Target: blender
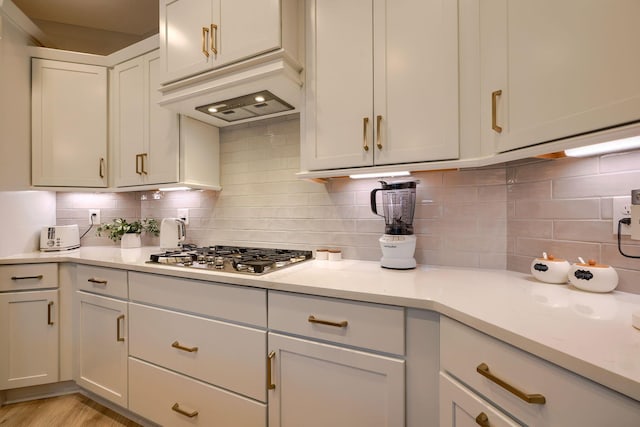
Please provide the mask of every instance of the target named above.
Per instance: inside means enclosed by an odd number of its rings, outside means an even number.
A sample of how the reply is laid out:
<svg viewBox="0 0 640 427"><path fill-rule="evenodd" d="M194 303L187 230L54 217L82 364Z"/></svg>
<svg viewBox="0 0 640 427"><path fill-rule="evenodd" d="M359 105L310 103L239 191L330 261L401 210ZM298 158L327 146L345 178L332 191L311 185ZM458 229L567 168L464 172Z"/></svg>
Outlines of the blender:
<svg viewBox="0 0 640 427"><path fill-rule="evenodd" d="M371 209L373 213L385 219L385 233L379 240L382 250L381 267L395 269L412 269L416 267L416 261L414 257L416 238L413 232L413 218L415 209L417 180L391 182L379 181L383 188L377 188L371 191ZM381 192L383 215L378 214L376 196L377 192Z"/></svg>

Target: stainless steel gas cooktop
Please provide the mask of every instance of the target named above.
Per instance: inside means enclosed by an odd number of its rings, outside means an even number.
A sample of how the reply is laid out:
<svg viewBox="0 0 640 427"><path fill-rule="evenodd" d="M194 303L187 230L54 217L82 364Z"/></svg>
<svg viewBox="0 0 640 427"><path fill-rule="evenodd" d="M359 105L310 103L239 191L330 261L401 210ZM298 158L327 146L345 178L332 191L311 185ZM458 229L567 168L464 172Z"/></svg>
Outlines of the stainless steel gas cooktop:
<svg viewBox="0 0 640 427"><path fill-rule="evenodd" d="M260 275L311 259L313 251L282 249L223 246L218 245L201 247L190 244L185 244L180 251L152 254L148 263L160 264L214 271Z"/></svg>

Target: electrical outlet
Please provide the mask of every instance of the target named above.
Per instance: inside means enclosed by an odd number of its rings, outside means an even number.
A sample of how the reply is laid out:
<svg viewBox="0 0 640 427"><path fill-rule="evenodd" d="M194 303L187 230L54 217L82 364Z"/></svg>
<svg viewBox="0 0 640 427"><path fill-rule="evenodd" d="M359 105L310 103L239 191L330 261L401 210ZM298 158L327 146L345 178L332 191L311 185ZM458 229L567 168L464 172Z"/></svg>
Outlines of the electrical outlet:
<svg viewBox="0 0 640 427"><path fill-rule="evenodd" d="M100 211L99 209L89 209L89 222L91 225L92 221L94 225L98 225L101 224L101 220Z"/></svg>
<svg viewBox="0 0 640 427"><path fill-rule="evenodd" d="M620 219L627 218L631 217L631 196L624 196L622 197L613 197L613 207L612 211L613 215L613 233L616 234L618 233L618 223ZM621 235L631 235L631 227L625 224L621 224L620 231Z"/></svg>
<svg viewBox="0 0 640 427"><path fill-rule="evenodd" d="M183 209L177 209L177 217L182 220L184 221L184 223L188 225L189 223L189 209L185 208L181 208Z"/></svg>

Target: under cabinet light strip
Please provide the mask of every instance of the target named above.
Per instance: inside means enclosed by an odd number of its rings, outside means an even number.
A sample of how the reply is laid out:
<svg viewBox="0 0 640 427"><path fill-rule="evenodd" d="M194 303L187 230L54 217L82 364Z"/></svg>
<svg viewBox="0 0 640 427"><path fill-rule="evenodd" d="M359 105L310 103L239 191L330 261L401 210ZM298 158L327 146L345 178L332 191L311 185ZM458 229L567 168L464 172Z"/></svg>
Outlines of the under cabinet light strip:
<svg viewBox="0 0 640 427"><path fill-rule="evenodd" d="M611 141L565 150L565 155L571 157L584 157L629 150L640 148L640 136L635 136L627 138Z"/></svg>
<svg viewBox="0 0 640 427"><path fill-rule="evenodd" d="M359 179L376 178L395 177L406 176L410 176L410 172L406 171L399 171L401 172L372 173L354 174L348 176L352 179Z"/></svg>

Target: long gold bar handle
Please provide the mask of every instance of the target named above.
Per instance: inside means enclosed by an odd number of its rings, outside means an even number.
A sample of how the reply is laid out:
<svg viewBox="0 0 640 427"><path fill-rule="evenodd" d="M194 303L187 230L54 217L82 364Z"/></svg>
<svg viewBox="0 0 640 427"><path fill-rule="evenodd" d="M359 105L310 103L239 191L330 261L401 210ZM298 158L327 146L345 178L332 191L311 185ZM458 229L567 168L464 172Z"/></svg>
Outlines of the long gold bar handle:
<svg viewBox="0 0 640 427"><path fill-rule="evenodd" d="M104 158L100 158L99 165L99 177L104 179L105 175L104 171L105 167L105 162Z"/></svg>
<svg viewBox="0 0 640 427"><path fill-rule="evenodd" d="M174 411L179 413L190 418L196 417L198 415L198 411L197 410L191 411L193 412L188 412L180 408L179 403L175 402L171 409Z"/></svg>
<svg viewBox="0 0 640 427"><path fill-rule="evenodd" d="M145 166L145 158L147 157L147 153L142 153L141 155L140 153L141 159L141 174L146 175L147 175L147 172Z"/></svg>
<svg viewBox="0 0 640 427"><path fill-rule="evenodd" d="M52 301L48 303L47 312L47 324L50 325L54 325L54 323L52 319L52 310L54 303L53 301Z"/></svg>
<svg viewBox="0 0 640 427"><path fill-rule="evenodd" d="M492 93L492 129L498 133L501 133L503 129L498 125L497 124L497 98L502 95L502 90L498 90L493 92Z"/></svg>
<svg viewBox="0 0 640 427"><path fill-rule="evenodd" d="M272 351L268 354L267 361L267 389L269 390L273 390L277 387L276 386L273 382L272 375L272 365L273 361L275 358L275 353L276 352Z"/></svg>
<svg viewBox="0 0 640 427"><path fill-rule="evenodd" d="M211 31L211 50L214 55L218 55L217 44L217 31L218 27L215 23L210 25Z"/></svg>
<svg viewBox="0 0 640 427"><path fill-rule="evenodd" d="M381 150L383 146L381 142L381 129L382 115L378 115L376 118L376 142L377 148Z"/></svg>
<svg viewBox="0 0 640 427"><path fill-rule="evenodd" d="M501 387L528 403L533 404L545 404L546 400L544 396L540 394L528 394L518 389L492 374L489 369L488 365L486 363L482 363L476 367L476 371L480 374Z"/></svg>
<svg viewBox="0 0 640 427"><path fill-rule="evenodd" d="M171 345L171 347L184 351L192 353L192 352L196 352L198 351L198 347L187 347L180 345L178 341L174 341Z"/></svg>
<svg viewBox="0 0 640 427"><path fill-rule="evenodd" d="M41 280L43 277L43 275L38 275L34 276L13 276L12 275L11 280L15 281L22 280L36 279Z"/></svg>
<svg viewBox="0 0 640 427"><path fill-rule="evenodd" d="M311 315L308 318L308 322L317 324L321 324L331 326L342 328L346 328L348 325L348 321L345 320L340 322L336 322L319 319L315 318L315 316Z"/></svg>
<svg viewBox="0 0 640 427"><path fill-rule="evenodd" d="M484 412L482 412L475 418L475 422L482 427L491 427L490 424L488 417Z"/></svg>
<svg viewBox="0 0 640 427"><path fill-rule="evenodd" d="M123 314L119 316L118 316L116 320L117 336L117 340L118 342L122 342L125 341L124 337L122 337L120 328L121 320L123 321L125 319L125 315Z"/></svg>
<svg viewBox="0 0 640 427"><path fill-rule="evenodd" d="M202 27L202 52L207 58L209 57L209 53L207 48L206 45L206 41L209 30L207 27Z"/></svg>
<svg viewBox="0 0 640 427"><path fill-rule="evenodd" d="M367 133L369 118L364 116L363 121L363 147L364 151L368 151L369 149L367 137Z"/></svg>
<svg viewBox="0 0 640 427"><path fill-rule="evenodd" d="M103 279L93 278L94 277L87 279L88 282L101 285L107 285L108 281Z"/></svg>
<svg viewBox="0 0 640 427"><path fill-rule="evenodd" d="M140 168L140 164L141 154L136 154L136 174L141 174Z"/></svg>

